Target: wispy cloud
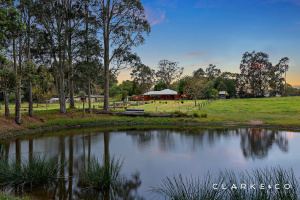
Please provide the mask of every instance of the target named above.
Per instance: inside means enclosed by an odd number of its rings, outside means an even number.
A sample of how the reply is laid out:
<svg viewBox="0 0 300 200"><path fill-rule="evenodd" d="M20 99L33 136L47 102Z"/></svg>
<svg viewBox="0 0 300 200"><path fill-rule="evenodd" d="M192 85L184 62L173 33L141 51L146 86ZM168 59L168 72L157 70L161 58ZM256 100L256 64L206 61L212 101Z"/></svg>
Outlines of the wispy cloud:
<svg viewBox="0 0 300 200"><path fill-rule="evenodd" d="M194 56L199 56L204 54L206 53L191 53L181 56L177 56L174 58L180 58Z"/></svg>
<svg viewBox="0 0 300 200"><path fill-rule="evenodd" d="M197 67L208 66L210 64L216 65L220 63L218 62L208 62L210 63L196 64L192 64L185 67Z"/></svg>
<svg viewBox="0 0 300 200"><path fill-rule="evenodd" d="M156 3L157 5L165 7L171 7L175 8L178 7L178 4L180 0L157 0Z"/></svg>
<svg viewBox="0 0 300 200"><path fill-rule="evenodd" d="M126 68L124 69L119 70L121 71L132 71L134 69L132 68Z"/></svg>
<svg viewBox="0 0 300 200"><path fill-rule="evenodd" d="M271 3L282 2L292 3L293 4L300 5L300 0L271 0Z"/></svg>
<svg viewBox="0 0 300 200"><path fill-rule="evenodd" d="M167 21L166 18L166 12L164 10L158 9L154 9L147 6L146 7L146 17L149 22L150 22L151 26L153 26L161 23L165 21Z"/></svg>

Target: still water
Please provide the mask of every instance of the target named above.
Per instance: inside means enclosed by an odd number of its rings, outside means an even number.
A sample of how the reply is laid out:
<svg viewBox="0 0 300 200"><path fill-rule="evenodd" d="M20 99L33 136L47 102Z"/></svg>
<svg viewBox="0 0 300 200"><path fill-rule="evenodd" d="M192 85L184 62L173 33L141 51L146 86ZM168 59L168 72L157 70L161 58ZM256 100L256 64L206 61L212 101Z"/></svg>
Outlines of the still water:
<svg viewBox="0 0 300 200"><path fill-rule="evenodd" d="M154 186L167 176L171 177L180 173L184 176L196 176L203 177L208 171L213 174L217 174L219 170L230 169L237 171L242 170L250 170L254 168L279 165L286 169L293 167L296 177L300 177L300 133L255 129L215 129L181 128L168 129L158 128L154 129L109 130L93 129L74 130L8 140L4 141L6 147L5 152L6 158L16 159L21 158L27 159L35 153L41 153L55 155L70 160L63 171L65 178L59 183L60 187L35 191L26 194L37 199L99 199L98 194L84 188L79 187L78 182L80 178L79 173L85 161L94 156L101 160L106 153L125 160L121 174L128 178L118 187L117 196L121 199L158 199L149 192L150 186ZM18 194L20 193L11 188L10 192Z"/></svg>

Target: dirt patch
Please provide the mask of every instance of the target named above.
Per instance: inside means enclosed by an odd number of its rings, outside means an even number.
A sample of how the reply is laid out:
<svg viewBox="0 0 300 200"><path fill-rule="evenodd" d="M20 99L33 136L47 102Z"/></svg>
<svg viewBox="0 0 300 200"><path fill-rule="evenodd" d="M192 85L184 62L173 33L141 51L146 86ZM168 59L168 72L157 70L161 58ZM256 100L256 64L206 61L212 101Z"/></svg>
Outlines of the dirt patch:
<svg viewBox="0 0 300 200"><path fill-rule="evenodd" d="M265 123L263 121L257 120L249 120L251 121L247 122L247 124L252 125L262 125Z"/></svg>

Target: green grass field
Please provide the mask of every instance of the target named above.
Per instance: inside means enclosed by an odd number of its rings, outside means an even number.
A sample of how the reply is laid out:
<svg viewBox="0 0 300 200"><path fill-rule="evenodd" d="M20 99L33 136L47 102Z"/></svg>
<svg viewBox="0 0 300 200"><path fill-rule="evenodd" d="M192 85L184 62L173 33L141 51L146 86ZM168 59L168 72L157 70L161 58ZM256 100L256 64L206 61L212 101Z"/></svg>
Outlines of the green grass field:
<svg viewBox="0 0 300 200"><path fill-rule="evenodd" d="M200 122L214 122L218 123L231 122L238 122L242 123L251 121L252 120L257 120L263 122L264 124L284 126L300 126L300 97L283 97L281 98L273 98L239 99L218 100L212 102L199 110L192 99L184 102L178 101L160 101L150 102L150 104L140 105L128 105L125 107L134 108L145 109L146 113L170 113L179 110L185 113L192 114L196 112L200 114L205 113L209 116L206 118L202 118L196 119ZM39 104L39 108L37 108L35 103L34 112L38 116L42 116L49 119L47 123L51 124L60 119L58 114L59 104L49 104L47 111L45 104ZM96 120L97 116L93 115L87 120L88 116L83 119L70 119L64 116L62 120L65 124L68 120L75 123L79 120L88 121L101 121L102 119ZM28 104L22 104L22 111L24 114L28 112ZM122 122L125 118L114 116L114 120ZM76 103L77 110L82 110L82 103ZM125 108L115 108L111 107L112 110L119 111L125 111ZM102 106L102 103L93 103L92 106L95 105L95 107ZM0 111L0 115L4 115L4 107L3 105ZM197 103L207 102L207 100L198 100ZM12 117L14 107L12 104L11 109ZM87 109L88 105L86 102L85 106Z"/></svg>

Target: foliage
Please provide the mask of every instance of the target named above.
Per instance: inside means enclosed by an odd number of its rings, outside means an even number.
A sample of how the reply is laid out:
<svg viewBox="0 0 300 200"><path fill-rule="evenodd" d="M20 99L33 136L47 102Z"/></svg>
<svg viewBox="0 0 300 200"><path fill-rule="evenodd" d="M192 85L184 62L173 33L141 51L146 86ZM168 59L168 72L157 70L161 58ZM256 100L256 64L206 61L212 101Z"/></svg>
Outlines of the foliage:
<svg viewBox="0 0 300 200"><path fill-rule="evenodd" d="M160 91L168 88L167 84L164 82L161 82L157 83L154 87L154 91Z"/></svg>
<svg viewBox="0 0 300 200"><path fill-rule="evenodd" d="M220 76L221 72L221 70L216 68L216 65L210 64L209 64L208 68L206 70L206 74L208 81L212 80L217 77Z"/></svg>
<svg viewBox="0 0 300 200"><path fill-rule="evenodd" d="M201 116L196 112L195 113L194 111L193 116L197 118Z"/></svg>
<svg viewBox="0 0 300 200"><path fill-rule="evenodd" d="M206 74L204 70L202 68L198 68L200 69L193 71L193 77L198 78L204 78Z"/></svg>
<svg viewBox="0 0 300 200"><path fill-rule="evenodd" d="M184 88L184 93L187 97L189 99L195 99L193 100L199 99L204 97L204 91L205 83L204 79L202 79L192 78L188 80L185 87Z"/></svg>
<svg viewBox="0 0 300 200"><path fill-rule="evenodd" d="M131 79L133 79L134 83L137 83L142 94L150 90L150 88L154 85L155 81L155 71L153 70L149 67L143 64L139 64L135 66L134 67L130 75L131 75Z"/></svg>
<svg viewBox="0 0 300 200"><path fill-rule="evenodd" d="M175 62L167 60L160 60L158 64L158 70L156 73L156 77L157 77L159 82L165 83L167 86L167 88L169 88L171 83L176 80L180 78L183 73L184 68L182 66L181 68L179 67L177 62Z"/></svg>
<svg viewBox="0 0 300 200"><path fill-rule="evenodd" d="M264 96L267 92L270 87L272 95L278 92L282 94L283 90L283 80L282 76L288 69L288 65L289 59L286 57L280 60L280 61L277 65L273 66L269 59L269 55L265 53L261 52L256 52L254 51L250 53L248 52L244 53L240 66L241 74L237 75L239 86L239 95L243 97L248 97L248 90L250 91L250 95L254 97L259 96Z"/></svg>
<svg viewBox="0 0 300 200"><path fill-rule="evenodd" d="M217 89L219 91L227 91L227 88L224 82L222 81L221 81L218 86Z"/></svg>
<svg viewBox="0 0 300 200"><path fill-rule="evenodd" d="M211 97L214 98L218 98L219 94L218 90L217 90L213 88L211 91Z"/></svg>

